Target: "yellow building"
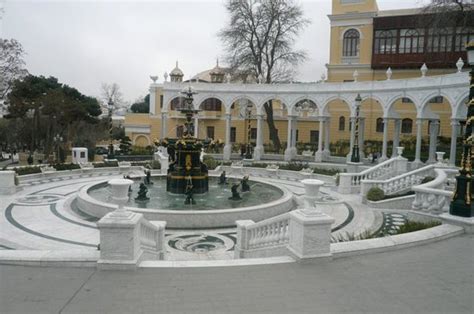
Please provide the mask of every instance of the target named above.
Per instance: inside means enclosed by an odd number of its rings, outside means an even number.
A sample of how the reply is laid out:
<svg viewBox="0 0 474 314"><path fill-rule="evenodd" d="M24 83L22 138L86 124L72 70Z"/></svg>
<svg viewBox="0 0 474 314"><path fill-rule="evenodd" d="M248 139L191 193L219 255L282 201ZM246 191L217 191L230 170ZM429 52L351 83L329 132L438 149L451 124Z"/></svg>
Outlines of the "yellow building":
<svg viewBox="0 0 474 314"><path fill-rule="evenodd" d="M419 77L423 75L438 75L456 72L456 63L459 58L466 60L466 53L463 47L463 43L474 37L473 27L455 29L446 28L446 32L440 31L434 32L428 28L421 28L418 23L422 18L417 9L379 11L376 0L332 0L332 13L329 17L330 23L330 57L327 66L327 82L373 81ZM154 83L150 89L150 114L127 114L125 122L126 132L135 145L144 146L151 145L154 139L179 136L182 131L182 116L174 110L179 103L179 99L172 100L164 128L161 124L161 109L164 105L162 87ZM225 109L218 99L207 99L201 106L197 130L200 138L225 139ZM392 108L397 118L388 120L388 139L393 138L396 123L401 135L400 140L411 139L416 136L416 109L411 98L401 98L393 103ZM329 125L329 142L334 143L340 140L348 141L351 135L350 114L350 105L336 98L330 103L328 111L331 117ZM367 99L362 102L361 111L365 126L364 134L366 141L381 141L383 136L384 120L382 106L374 99ZM296 142L304 144L314 151L318 141L319 124L309 110L297 119ZM251 142L256 140L256 121L254 112L250 127L239 111L237 106L233 106L231 134L230 139L233 143L245 143L250 132ZM447 138L451 136L451 106L441 95L430 100L429 108L439 119L439 135ZM288 114L281 102L275 102L275 124L284 149L288 136ZM217 63L215 68L198 74L190 81L221 83L232 79ZM183 73L177 65L169 74L170 82L183 82ZM431 122L423 119L418 120L423 124L422 135L428 137ZM267 123L263 124L263 142L267 144L271 143ZM371 152L370 147L366 147L366 152ZM347 153L347 151L331 153Z"/></svg>

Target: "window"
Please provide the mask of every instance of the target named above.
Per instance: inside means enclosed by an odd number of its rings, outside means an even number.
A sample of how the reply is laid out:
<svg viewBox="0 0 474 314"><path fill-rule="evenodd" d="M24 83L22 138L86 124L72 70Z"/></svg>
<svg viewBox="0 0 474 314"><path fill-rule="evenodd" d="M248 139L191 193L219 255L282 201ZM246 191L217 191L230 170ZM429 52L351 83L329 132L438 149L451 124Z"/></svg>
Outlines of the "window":
<svg viewBox="0 0 474 314"><path fill-rule="evenodd" d="M430 29L429 32L428 43L427 48L428 52L448 52L452 51L452 40L453 36L451 30L447 28L436 30Z"/></svg>
<svg viewBox="0 0 474 314"><path fill-rule="evenodd" d="M80 152L80 158L85 158L86 156L85 157L85 152Z"/></svg>
<svg viewBox="0 0 474 314"><path fill-rule="evenodd" d="M397 40L396 35L396 30L385 30L383 31L376 31L375 34L375 38L374 45L375 53L380 54L385 54L396 53L396 44Z"/></svg>
<svg viewBox="0 0 474 314"><path fill-rule="evenodd" d="M340 116L339 121L339 128L338 126L339 131L344 131L345 129L345 118L344 116Z"/></svg>
<svg viewBox="0 0 474 314"><path fill-rule="evenodd" d="M319 139L319 131L317 130L311 130L310 133L310 142L313 143L318 143Z"/></svg>
<svg viewBox="0 0 474 314"><path fill-rule="evenodd" d="M214 132L215 130L214 126L207 126L207 138L212 139L214 139Z"/></svg>
<svg viewBox="0 0 474 314"><path fill-rule="evenodd" d="M454 50L457 51L465 51L465 44L473 40L474 40L474 28L470 28L466 27L467 28L458 28L456 33L455 40L455 45Z"/></svg>
<svg viewBox="0 0 474 314"><path fill-rule="evenodd" d="M423 53L424 39L422 30L408 29L402 29L400 32L400 42L399 53Z"/></svg>
<svg viewBox="0 0 474 314"><path fill-rule="evenodd" d="M201 109L205 111L221 111L222 102L218 99L214 98L208 98L201 103Z"/></svg>
<svg viewBox="0 0 474 314"><path fill-rule="evenodd" d="M411 134L412 132L413 124L413 120L408 118L406 118L402 120L401 131L401 133L406 134Z"/></svg>
<svg viewBox="0 0 474 314"><path fill-rule="evenodd" d="M176 131L176 135L179 139L180 138L183 136L184 128L182 125L178 125L180 126L177 126Z"/></svg>
<svg viewBox="0 0 474 314"><path fill-rule="evenodd" d="M402 103L413 103L413 102L410 98L404 97L402 99Z"/></svg>
<svg viewBox="0 0 474 314"><path fill-rule="evenodd" d="M163 108L163 95L160 95L160 108Z"/></svg>
<svg viewBox="0 0 474 314"><path fill-rule="evenodd" d="M257 138L257 129L255 128L251 128L250 131L250 139L252 140L256 140Z"/></svg>
<svg viewBox="0 0 474 314"><path fill-rule="evenodd" d="M236 141L236 127L231 127L230 132L230 141L231 143L235 143Z"/></svg>
<svg viewBox="0 0 474 314"><path fill-rule="evenodd" d="M444 100L443 96L435 96L437 97L432 97L434 98L430 99L429 103L443 103L444 101Z"/></svg>
<svg viewBox="0 0 474 314"><path fill-rule="evenodd" d="M359 45L360 37L359 32L355 29L350 29L344 33L343 42L343 56L347 57L354 56L358 56Z"/></svg>
<svg viewBox="0 0 474 314"><path fill-rule="evenodd" d="M376 132L381 133L384 131L384 126L383 119L381 118L377 118L376 123Z"/></svg>

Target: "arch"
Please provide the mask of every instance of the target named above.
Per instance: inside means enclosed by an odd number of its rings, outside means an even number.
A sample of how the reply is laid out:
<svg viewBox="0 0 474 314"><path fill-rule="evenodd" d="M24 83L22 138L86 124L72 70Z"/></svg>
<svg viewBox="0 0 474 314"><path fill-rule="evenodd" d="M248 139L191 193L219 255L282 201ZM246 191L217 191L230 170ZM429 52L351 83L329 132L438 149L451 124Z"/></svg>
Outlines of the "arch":
<svg viewBox="0 0 474 314"><path fill-rule="evenodd" d="M359 55L360 36L360 32L356 29L352 28L347 30L346 30L343 35L343 47L342 56L345 57L354 57Z"/></svg>
<svg viewBox="0 0 474 314"><path fill-rule="evenodd" d="M385 112L380 98L374 95L368 95L362 98L360 109L360 116L365 118L364 125L364 132L371 134L376 133L376 119L379 117L384 116Z"/></svg>
<svg viewBox="0 0 474 314"><path fill-rule="evenodd" d="M353 109L349 101L346 97L338 95L337 96L333 96L326 99L322 105L321 108L321 114L324 115L329 115L328 108L329 103L333 102L338 100L346 104L351 116L353 113Z"/></svg>
<svg viewBox="0 0 474 314"><path fill-rule="evenodd" d="M134 139L134 145L137 146L144 147L149 146L151 142L148 136L144 135L137 135Z"/></svg>
<svg viewBox="0 0 474 314"><path fill-rule="evenodd" d="M196 98L195 96L194 103L195 109L202 109L203 103L209 99L216 99L220 101L221 105L221 107L224 107L225 109L225 102L223 97L220 96L222 95L212 94L200 95L198 94Z"/></svg>
<svg viewBox="0 0 474 314"><path fill-rule="evenodd" d="M426 106L431 104L434 98L438 97L442 97L446 100L447 100L450 105L450 110L454 112L455 102L450 95L444 92L440 91L433 91L433 92L427 95L422 99L421 104L420 112L424 111Z"/></svg>
<svg viewBox="0 0 474 314"><path fill-rule="evenodd" d="M454 111L453 109L453 114L452 118L464 120L462 119L466 119L467 115L467 107L469 100L469 96L468 96L461 99L463 100L459 102L456 107Z"/></svg>
<svg viewBox="0 0 474 314"><path fill-rule="evenodd" d="M166 109L171 110L177 110L178 107L181 106L185 98L183 96L177 95L170 99L170 100L167 105Z"/></svg>
<svg viewBox="0 0 474 314"><path fill-rule="evenodd" d="M294 102L292 106L294 112L302 117L307 117L314 116L312 117L319 115L319 108L316 102L310 98L306 97L304 97L299 100Z"/></svg>
<svg viewBox="0 0 474 314"><path fill-rule="evenodd" d="M207 97L200 101L196 109L200 109L204 111L208 111L221 112L223 108L225 108L223 105L224 103L220 98L216 97Z"/></svg>
<svg viewBox="0 0 474 314"><path fill-rule="evenodd" d="M389 99L388 104L385 111L384 117L399 118L399 114L398 111L405 111L406 113L407 108L411 108L414 112L416 118L419 114L419 106L417 105L416 98L410 95L404 94L398 94ZM403 106L399 105L403 103Z"/></svg>

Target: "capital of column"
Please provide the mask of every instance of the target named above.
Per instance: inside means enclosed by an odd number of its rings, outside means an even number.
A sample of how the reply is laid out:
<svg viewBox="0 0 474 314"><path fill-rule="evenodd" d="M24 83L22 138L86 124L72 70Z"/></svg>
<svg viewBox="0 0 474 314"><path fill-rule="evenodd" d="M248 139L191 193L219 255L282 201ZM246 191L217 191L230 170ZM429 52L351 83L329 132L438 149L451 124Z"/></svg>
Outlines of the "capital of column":
<svg viewBox="0 0 474 314"><path fill-rule="evenodd" d="M257 114L256 117L258 119L263 119L264 115L260 113L261 114Z"/></svg>
<svg viewBox="0 0 474 314"><path fill-rule="evenodd" d="M232 113L226 113L225 115L225 119L226 119L230 120L232 115L230 114Z"/></svg>
<svg viewBox="0 0 474 314"><path fill-rule="evenodd" d="M166 116L168 113L168 111L162 111L161 114L162 116Z"/></svg>
<svg viewBox="0 0 474 314"><path fill-rule="evenodd" d="M458 119L451 119L451 126L459 126L460 124L460 120Z"/></svg>

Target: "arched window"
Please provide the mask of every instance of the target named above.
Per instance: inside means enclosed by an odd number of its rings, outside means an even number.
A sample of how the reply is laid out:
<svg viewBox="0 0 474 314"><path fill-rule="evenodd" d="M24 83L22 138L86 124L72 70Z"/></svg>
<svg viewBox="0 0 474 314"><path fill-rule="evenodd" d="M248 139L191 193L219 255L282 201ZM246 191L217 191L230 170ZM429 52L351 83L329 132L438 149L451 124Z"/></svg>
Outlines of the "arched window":
<svg viewBox="0 0 474 314"><path fill-rule="evenodd" d="M384 125L383 120L382 118L377 118L376 123L376 132L382 133L384 129Z"/></svg>
<svg viewBox="0 0 474 314"><path fill-rule="evenodd" d="M443 29L437 30L429 29L428 50L430 52L448 52L452 51L452 38L453 36L450 30L450 29L445 28Z"/></svg>
<svg viewBox="0 0 474 314"><path fill-rule="evenodd" d="M385 54L396 53L396 44L397 40L396 35L396 30L386 30L382 31L376 31L375 33L375 37L374 50L376 54Z"/></svg>
<svg viewBox="0 0 474 314"><path fill-rule="evenodd" d="M343 56L346 57L354 56L358 56L359 51L359 46L360 36L359 32L355 29L350 29L344 33L343 42Z"/></svg>
<svg viewBox="0 0 474 314"><path fill-rule="evenodd" d="M344 116L340 116L339 121L339 131L344 131L345 129L345 118Z"/></svg>
<svg viewBox="0 0 474 314"><path fill-rule="evenodd" d="M400 46L399 53L423 53L424 39L423 34L421 30L409 29L402 29L400 32Z"/></svg>
<svg viewBox="0 0 474 314"><path fill-rule="evenodd" d="M402 120L401 131L401 133L407 134L411 134L412 133L413 125L413 120L408 118L406 118Z"/></svg>

